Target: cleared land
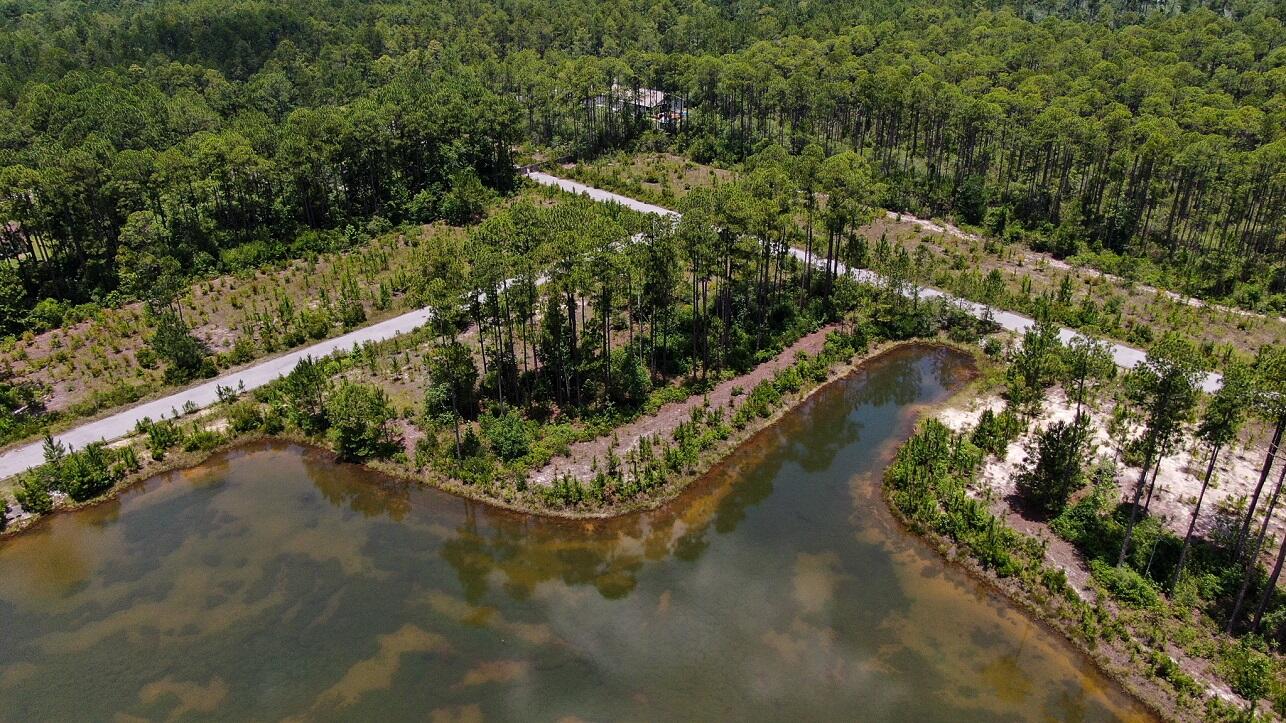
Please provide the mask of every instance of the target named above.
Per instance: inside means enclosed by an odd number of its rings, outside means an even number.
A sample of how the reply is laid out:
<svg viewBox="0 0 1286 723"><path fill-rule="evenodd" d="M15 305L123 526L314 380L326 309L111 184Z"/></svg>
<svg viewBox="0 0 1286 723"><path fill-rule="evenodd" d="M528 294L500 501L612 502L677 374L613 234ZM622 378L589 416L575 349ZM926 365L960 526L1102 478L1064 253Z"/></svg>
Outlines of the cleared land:
<svg viewBox="0 0 1286 723"><path fill-rule="evenodd" d="M728 410L730 417L737 398L756 385L772 378L774 373L791 365L799 352L815 356L820 353L831 330L827 328L815 332L800 339L774 358L758 366L750 372L717 384L706 395L693 395L682 401L665 404L656 413L641 417L614 430L612 436L601 436L573 444L565 453L539 469L533 471L529 478L532 484L547 485L561 475L570 475L580 480L592 479L595 465L608 458L609 453L621 455L634 448L646 437L660 439L669 438L678 426L690 420L694 411L706 408Z"/></svg>
<svg viewBox="0 0 1286 723"><path fill-rule="evenodd" d="M448 235L462 234L464 230L437 223L408 233L400 232L384 235L357 249L322 254L248 272L225 275L193 284L177 302L196 336L205 342L222 367L235 369L254 360L348 332L335 307L348 298L361 305L363 325L396 317L413 307L406 296L422 248ZM153 331L141 302L102 310L77 324L21 338L0 348L0 368L9 368L15 382L32 384L41 390L45 409L74 418L86 416L151 396L165 389L162 364L147 359L147 340Z"/></svg>

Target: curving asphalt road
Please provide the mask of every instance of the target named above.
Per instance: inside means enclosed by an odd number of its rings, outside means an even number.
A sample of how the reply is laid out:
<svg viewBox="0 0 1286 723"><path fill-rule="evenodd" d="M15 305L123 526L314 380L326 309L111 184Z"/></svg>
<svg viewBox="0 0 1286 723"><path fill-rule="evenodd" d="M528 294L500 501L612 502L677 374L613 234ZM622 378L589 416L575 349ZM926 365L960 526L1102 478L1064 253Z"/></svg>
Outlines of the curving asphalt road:
<svg viewBox="0 0 1286 723"><path fill-rule="evenodd" d="M132 407L121 412L81 425L54 437L73 448L80 448L92 442L117 439L132 433L137 423L146 417L155 420L173 417L191 403L202 409L217 401L218 386L237 388L242 385L248 390L262 386L288 373L305 357L318 358L368 342L381 341L416 329L428 320L429 312L425 309L419 309L283 355L222 376L164 397ZM43 463L42 443L36 442L10 450L0 455L0 479L20 473Z"/></svg>
<svg viewBox="0 0 1286 723"><path fill-rule="evenodd" d="M217 402L217 387L255 389L289 373L304 357L318 358L368 342L382 341L418 328L429 319L429 310L419 309L218 377L209 381L79 426L55 436L58 440L76 449L93 442L117 439L132 433L137 423L145 418L157 419L171 418L191 404L203 408ZM552 186L602 202L616 203L639 212L676 219L681 215L675 211L537 171L525 171L535 183ZM0 480L18 474L43 463L42 444L37 442L15 448L0 455ZM999 309L990 309L992 319L1003 328L1022 333L1034 323L1031 318ZM944 297L980 318L989 312L984 305L956 298L932 288L920 287L917 292L924 298ZM1146 357L1142 350L1111 342L1112 356L1120 367L1131 368ZM841 266L841 270L869 283L880 283L880 276L868 270L850 269ZM1221 376L1210 372L1202 382L1203 390L1214 391L1221 385ZM1059 335L1065 342L1081 335L1064 327ZM803 261L804 251L791 248L791 254Z"/></svg>
<svg viewBox="0 0 1286 723"><path fill-rule="evenodd" d="M540 185L553 186L570 193L587 196L593 200L603 202L616 203L642 213L664 216L677 219L681 216L678 212L607 191L588 186L578 182L553 176L542 171L525 171L526 176Z"/></svg>
<svg viewBox="0 0 1286 723"><path fill-rule="evenodd" d="M545 173L529 172L528 177L540 184L555 186L569 192L587 195L596 201L617 203L639 212L677 218L681 215L674 211L565 179L558 178ZM949 295L939 290L927 287L917 287L913 292L924 298L944 298L979 318L984 318L989 311L992 318L1002 328L1022 334L1035 323L1033 319L1016 313L993 308ZM1142 350L1115 342L1109 342L1111 353L1116 364L1124 368L1131 368L1146 359L1146 353ZM881 276L869 270L848 268L841 264L840 268L842 272L851 274L865 283L881 283ZM1200 383L1204 391L1213 392L1221 386L1221 375L1209 372ZM1060 339L1065 343L1084 335L1065 327L1060 329ZM790 253L801 260L805 260L805 252L791 247Z"/></svg>

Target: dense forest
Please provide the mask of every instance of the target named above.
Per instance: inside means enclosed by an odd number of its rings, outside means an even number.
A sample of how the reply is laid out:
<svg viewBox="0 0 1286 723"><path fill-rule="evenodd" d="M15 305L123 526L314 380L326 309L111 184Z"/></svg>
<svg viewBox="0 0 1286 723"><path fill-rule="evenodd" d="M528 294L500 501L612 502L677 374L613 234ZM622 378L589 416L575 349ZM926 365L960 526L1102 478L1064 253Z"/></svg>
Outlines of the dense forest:
<svg viewBox="0 0 1286 723"><path fill-rule="evenodd" d="M1282 306L1283 260L1282 29L1280 8L1268 2L1177 9L1130 3L993 3L988 7L903 1L867 4L835 3L388 3L130 2L83 4L12 1L0 4L0 303L0 334L26 330L33 307L56 320L61 305L146 297L152 279L210 273L351 243L393 223L474 219L488 193L514 187L512 148L521 143L580 156L639 143L670 143L698 158L740 162L768 139L797 152L814 140L830 152L854 147L875 164L888 208L946 214L1061 253L1087 249L1163 263L1184 290L1258 307ZM656 87L686 100L687 116L676 137L660 137L646 118L603 99L636 87Z"/></svg>
<svg viewBox="0 0 1286 723"><path fill-rule="evenodd" d="M1114 269L1128 268L1129 259L1150 259L1170 271L1170 285L1198 296L1280 310L1286 282L1282 264L1286 150L1282 142L1282 25L1276 17L1255 15L1236 21L1206 11L1150 17L1140 25L1052 18L1035 24L1007 11L957 16L946 10L918 8L894 22L857 26L823 39L796 37L766 40L724 55L680 53L641 56L630 65L615 59L569 61L571 82L581 84L580 117L567 112L566 88L548 80L548 61L520 55L507 63L515 94L547 98L544 118L529 110L527 133L550 142L566 138L576 153L593 152L625 125L605 123L593 98L622 76L672 90L684 97L689 119L676 145L699 161L740 162L765 140L784 143L797 153L810 142L860 149L876 163L887 188L881 206L926 215L951 214L996 235L1066 256L1084 250L1105 252Z"/></svg>

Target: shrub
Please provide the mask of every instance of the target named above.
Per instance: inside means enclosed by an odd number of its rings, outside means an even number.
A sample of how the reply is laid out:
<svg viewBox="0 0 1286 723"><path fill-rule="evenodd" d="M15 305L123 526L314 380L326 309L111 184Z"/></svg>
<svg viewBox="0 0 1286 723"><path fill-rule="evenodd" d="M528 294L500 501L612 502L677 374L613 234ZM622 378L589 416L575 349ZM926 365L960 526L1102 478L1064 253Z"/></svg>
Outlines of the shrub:
<svg viewBox="0 0 1286 723"><path fill-rule="evenodd" d="M1074 544L1089 557L1109 558L1118 549L1122 532L1120 523L1107 513L1113 508L1118 493L1115 481L1115 466L1109 458L1097 464L1092 473L1094 482L1092 495L1085 496L1069 507L1065 508L1061 514L1051 522L1051 528L1056 534Z"/></svg>
<svg viewBox="0 0 1286 723"><path fill-rule="evenodd" d="M1061 344L1057 325L1047 321L1039 321L1027 330L1006 371L1006 394L1009 401L1024 414L1033 414L1038 412L1045 398L1046 390L1055 383L1059 369Z"/></svg>
<svg viewBox="0 0 1286 723"><path fill-rule="evenodd" d="M791 366L780 370L774 374L773 385L780 393L785 394L798 392L802 387L803 381L796 366Z"/></svg>
<svg viewBox="0 0 1286 723"><path fill-rule="evenodd" d="M307 434L317 434L325 430L328 422L325 397L328 386L328 381L323 362L314 360L310 357L304 357L278 385L278 396L291 423Z"/></svg>
<svg viewBox="0 0 1286 723"><path fill-rule="evenodd" d="M991 359L999 359L1003 352L1003 346L998 338L992 337L988 337L983 341L982 348L983 352Z"/></svg>
<svg viewBox="0 0 1286 723"><path fill-rule="evenodd" d="M212 362L208 357L208 350L203 342L195 337L185 321L173 310L165 309L153 313L153 322L155 331L150 341L151 348L156 356L168 362L164 374L166 383L177 384L184 383L196 378L212 376L216 372Z"/></svg>
<svg viewBox="0 0 1286 723"><path fill-rule="evenodd" d="M1173 658L1161 651L1154 651L1151 656L1151 661L1155 674L1160 678L1169 682L1181 695L1198 696L1205 690L1193 677L1184 672Z"/></svg>
<svg viewBox="0 0 1286 723"><path fill-rule="evenodd" d="M43 514L52 510L53 502L45 481L33 474L23 478L14 492L15 499L26 512L37 514Z"/></svg>
<svg viewBox="0 0 1286 723"><path fill-rule="evenodd" d="M473 454L457 461L452 471L455 477L466 484L473 485L486 485L494 480L494 460L490 457Z"/></svg>
<svg viewBox="0 0 1286 723"><path fill-rule="evenodd" d="M410 199L407 205L407 215L410 220L419 223L430 223L437 217L441 191L436 184L430 187L420 191Z"/></svg>
<svg viewBox="0 0 1286 723"><path fill-rule="evenodd" d="M1272 660L1268 655L1254 647L1249 640L1244 639L1225 653L1219 665L1221 675L1229 684L1233 691L1252 703L1266 696L1275 677L1274 665Z"/></svg>
<svg viewBox="0 0 1286 723"><path fill-rule="evenodd" d="M69 416L76 417L92 415L100 410L131 403L140 399L147 388L142 385L135 386L125 382L121 382L104 390L96 390L87 398L71 406L68 410Z"/></svg>
<svg viewBox="0 0 1286 723"><path fill-rule="evenodd" d="M647 401L652 389L651 376L641 357L631 351L618 349L611 352L611 387L608 392L614 403L624 408L633 409Z"/></svg>
<svg viewBox="0 0 1286 723"><path fill-rule="evenodd" d="M970 437L971 442L983 451L999 457L1004 455L1008 446L1018 435L1020 428L1019 420L1007 406L1001 413L997 414L990 409L984 410Z"/></svg>
<svg viewBox="0 0 1286 723"><path fill-rule="evenodd" d="M339 321L345 329L352 329L365 322L367 317L363 305L355 296L355 291L351 294L347 292L341 295L338 306Z"/></svg>
<svg viewBox="0 0 1286 723"><path fill-rule="evenodd" d="M586 496L586 491L576 479L568 474L557 478L549 485L541 489L541 494L545 502L551 506L562 507L570 507L579 504Z"/></svg>
<svg viewBox="0 0 1286 723"><path fill-rule="evenodd" d="M435 431L431 430L425 436L416 440L414 448L414 463L416 467L421 469L429 465L438 452L438 439Z"/></svg>
<svg viewBox="0 0 1286 723"><path fill-rule="evenodd" d="M482 444L475 430L470 426L464 431L460 446L460 454L462 458L478 456L482 449Z"/></svg>
<svg viewBox="0 0 1286 723"><path fill-rule="evenodd" d="M240 400L229 406L227 416L229 426L235 433L246 433L257 429L263 424L263 417L261 413L259 404L251 400Z"/></svg>
<svg viewBox="0 0 1286 723"><path fill-rule="evenodd" d="M152 422L148 420L142 420L137 428L148 435L150 453L153 459L157 461L162 460L169 449L179 444L182 440L182 431L171 421Z"/></svg>
<svg viewBox="0 0 1286 723"><path fill-rule="evenodd" d="M396 415L386 393L377 387L344 381L325 401L326 416L330 423L332 440L341 458L348 460L360 460L377 457L386 457L394 452L397 440L390 423Z"/></svg>
<svg viewBox="0 0 1286 723"><path fill-rule="evenodd" d="M44 331L57 328L63 325L65 316L68 310L68 304L51 298L47 298L37 303L28 313L28 318L31 326L38 331Z"/></svg>
<svg viewBox="0 0 1286 723"><path fill-rule="evenodd" d="M6 378L6 372L0 368L0 446L10 440L19 438L35 431L41 423L42 409L36 387L25 382L9 382Z"/></svg>
<svg viewBox="0 0 1286 723"><path fill-rule="evenodd" d="M1154 586L1134 569L1127 567L1116 567L1096 558L1090 564L1092 577L1118 600L1133 607L1145 609L1155 609L1161 606L1161 599Z"/></svg>
<svg viewBox="0 0 1286 723"><path fill-rule="evenodd" d="M1031 505L1048 514L1058 514L1064 509L1070 496L1085 485L1082 457L1086 429L1082 423L1056 421L1038 433L1029 448L1024 470L1019 475L1016 481L1018 490Z"/></svg>
<svg viewBox="0 0 1286 723"><path fill-rule="evenodd" d="M230 405L236 401L239 396L238 390L232 387L216 384L216 393L219 403Z"/></svg>
<svg viewBox="0 0 1286 723"><path fill-rule="evenodd" d="M690 395L690 390L681 386L667 385L654 390L650 394L643 408L645 414L655 414L664 404L682 402Z"/></svg>
<svg viewBox="0 0 1286 723"><path fill-rule="evenodd" d="M492 451L503 461L511 462L528 454L531 443L531 436L527 424L520 415L513 410L509 410L504 414L497 417L484 417L482 421L483 430Z"/></svg>
<svg viewBox="0 0 1286 723"><path fill-rule="evenodd" d="M137 472L141 467L134 447L130 446L124 446L118 450L117 456L119 466L123 473Z"/></svg>
<svg viewBox="0 0 1286 723"><path fill-rule="evenodd" d="M330 316L324 309L302 309L299 315L299 325L304 334L309 338L316 340L324 339L330 334L332 323Z"/></svg>
<svg viewBox="0 0 1286 723"><path fill-rule="evenodd" d="M97 496L108 490L123 473L119 467L113 468L112 463L116 456L101 441L87 445L84 449L69 454L59 462L51 472L56 478L60 488L76 501L84 501Z"/></svg>
<svg viewBox="0 0 1286 723"><path fill-rule="evenodd" d="M262 411L262 421L260 427L261 431L267 434L277 434L283 431L285 427L285 420L280 410L275 406L270 406Z"/></svg>
<svg viewBox="0 0 1286 723"><path fill-rule="evenodd" d="M224 363L229 366L234 366L246 363L253 360L256 354L256 350L253 341L247 336L239 336L235 341L232 348L224 356Z"/></svg>
<svg viewBox="0 0 1286 723"><path fill-rule="evenodd" d="M213 449L222 443L223 439L222 435L215 431L206 429L196 429L184 439L184 450L189 452L206 451Z"/></svg>
<svg viewBox="0 0 1286 723"><path fill-rule="evenodd" d="M326 231L306 230L298 235L291 244L291 252L295 255L303 255L307 253L320 253L342 249L345 245L344 240L341 234L333 230Z"/></svg>
<svg viewBox="0 0 1286 723"><path fill-rule="evenodd" d="M453 225L462 226L476 223L481 217L493 194L482 183L471 168L455 174L450 180L450 188L440 201L440 214Z"/></svg>
<svg viewBox="0 0 1286 723"><path fill-rule="evenodd" d="M775 384L771 381L763 381L754 387L743 404L743 408L747 409L749 414L755 415L766 418L770 416L774 408L781 403L781 394Z"/></svg>
<svg viewBox="0 0 1286 723"><path fill-rule="evenodd" d="M285 257L289 251L279 242L272 242L261 240L255 240L230 248L220 251L220 258L224 266L232 270L245 270L254 269L277 259Z"/></svg>
<svg viewBox="0 0 1286 723"><path fill-rule="evenodd" d="M158 358L155 352L150 348L142 348L137 351L135 355L135 361L141 367L147 369L154 369L158 363Z"/></svg>

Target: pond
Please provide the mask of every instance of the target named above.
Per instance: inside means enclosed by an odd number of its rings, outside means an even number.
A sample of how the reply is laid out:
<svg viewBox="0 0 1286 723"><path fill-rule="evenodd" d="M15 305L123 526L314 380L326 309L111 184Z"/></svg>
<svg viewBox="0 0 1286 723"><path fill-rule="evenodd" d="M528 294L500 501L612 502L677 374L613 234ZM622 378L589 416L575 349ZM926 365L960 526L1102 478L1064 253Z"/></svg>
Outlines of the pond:
<svg viewBox="0 0 1286 723"><path fill-rule="evenodd" d="M816 394L662 509L608 521L572 522L510 513L332 461L327 454L285 443L248 446L192 470L160 475L99 506L58 516L0 545L0 720L215 718L550 720L776 719L953 720L1036 719L1080 720L1147 719L1144 711L1061 639L946 563L895 524L879 494L879 473L926 406L942 401L971 373L968 359L944 348L919 346L897 349Z"/></svg>

